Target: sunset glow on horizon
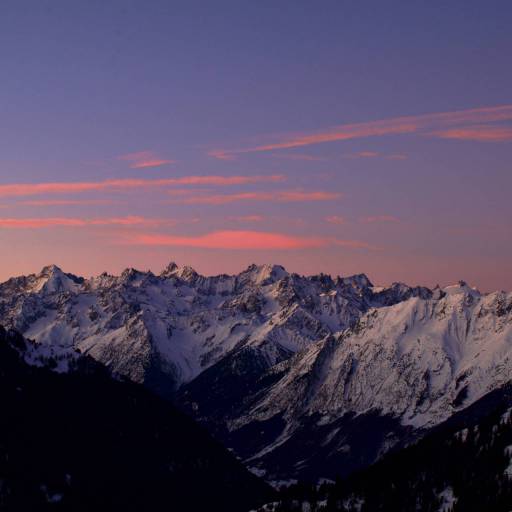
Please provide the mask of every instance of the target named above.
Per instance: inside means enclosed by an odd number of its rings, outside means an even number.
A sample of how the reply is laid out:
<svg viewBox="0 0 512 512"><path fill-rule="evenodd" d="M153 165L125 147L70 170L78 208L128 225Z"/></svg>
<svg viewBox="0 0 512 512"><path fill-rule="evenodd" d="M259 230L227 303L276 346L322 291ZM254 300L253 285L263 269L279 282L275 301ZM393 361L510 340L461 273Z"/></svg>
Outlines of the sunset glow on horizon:
<svg viewBox="0 0 512 512"><path fill-rule="evenodd" d="M30 1L30 10L12 1L2 6L0 20L2 62L0 184L0 279L36 272L49 263L86 277L106 271L119 274L126 266L158 272L172 260L206 274L237 273L252 263L277 263L296 273L367 274L376 285L400 281L431 286L465 280L487 292L501 287L512 290L512 65L512 3L503 1L416 5L375 2L371 17L362 5L344 2L217 2L200 6L188 1L78 3Z"/></svg>

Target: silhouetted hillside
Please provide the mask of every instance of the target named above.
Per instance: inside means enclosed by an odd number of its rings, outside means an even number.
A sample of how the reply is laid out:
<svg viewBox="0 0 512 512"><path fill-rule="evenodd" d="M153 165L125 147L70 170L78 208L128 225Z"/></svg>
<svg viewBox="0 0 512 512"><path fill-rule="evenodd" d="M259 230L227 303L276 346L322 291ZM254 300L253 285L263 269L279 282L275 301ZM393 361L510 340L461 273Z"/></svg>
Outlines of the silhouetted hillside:
<svg viewBox="0 0 512 512"><path fill-rule="evenodd" d="M205 431L166 402L136 384L115 381L98 365L85 358L78 359L79 371L58 375L46 369L27 366L22 357L28 343L21 336L0 328L0 510L62 510L85 511L109 509L113 511L202 510L245 511L269 498L271 493L268 487L247 471L220 445L211 439Z"/></svg>

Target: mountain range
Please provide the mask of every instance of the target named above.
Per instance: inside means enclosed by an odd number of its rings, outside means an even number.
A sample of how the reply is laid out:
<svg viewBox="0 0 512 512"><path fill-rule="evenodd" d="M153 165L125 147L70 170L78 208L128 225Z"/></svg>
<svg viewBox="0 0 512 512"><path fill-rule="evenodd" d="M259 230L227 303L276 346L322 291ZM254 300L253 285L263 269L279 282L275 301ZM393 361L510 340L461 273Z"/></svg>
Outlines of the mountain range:
<svg viewBox="0 0 512 512"><path fill-rule="evenodd" d="M55 266L46 267L38 274L13 278L0 285L0 323L36 341L24 355L25 362L64 373L84 354L100 363L116 375L144 385L192 415L257 474L275 482L307 478L316 480L349 474L414 441L512 379L512 294L501 291L484 294L462 282L447 287L434 289L397 283L384 287L374 286L364 274L334 278L324 274L307 277L288 272L279 265L252 265L238 275L201 276L191 268L171 264L158 275L127 268L119 277L106 274L87 279L66 273Z"/></svg>

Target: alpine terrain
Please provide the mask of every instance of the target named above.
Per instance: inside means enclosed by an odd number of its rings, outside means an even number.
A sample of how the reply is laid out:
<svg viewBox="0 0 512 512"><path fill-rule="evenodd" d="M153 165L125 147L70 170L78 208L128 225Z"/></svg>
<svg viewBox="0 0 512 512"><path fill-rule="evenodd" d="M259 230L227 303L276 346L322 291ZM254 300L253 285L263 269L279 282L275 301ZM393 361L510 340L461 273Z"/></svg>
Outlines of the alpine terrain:
<svg viewBox="0 0 512 512"><path fill-rule="evenodd" d="M462 282L452 286L431 289L396 283L386 287L375 287L365 275L333 278L323 274L306 277L291 273L277 265L252 265L238 275L201 276L192 269L171 263L160 275L128 269L119 276L105 274L88 279L66 273L54 266L46 267L38 274L13 278L0 285L0 324L17 330L36 343L25 359L34 365L49 365L58 372L65 372L80 354L88 355L118 375L144 385L188 411L240 457L251 470L271 481L287 481L302 478L331 479L369 465L387 452L410 443L510 380L512 373L512 294L500 291L484 294Z"/></svg>

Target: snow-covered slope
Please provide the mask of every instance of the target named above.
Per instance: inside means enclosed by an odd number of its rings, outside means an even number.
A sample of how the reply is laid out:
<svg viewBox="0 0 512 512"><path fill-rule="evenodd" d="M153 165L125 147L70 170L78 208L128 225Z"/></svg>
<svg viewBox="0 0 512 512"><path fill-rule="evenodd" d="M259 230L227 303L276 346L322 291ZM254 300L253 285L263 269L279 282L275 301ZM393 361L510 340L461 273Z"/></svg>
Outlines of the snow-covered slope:
<svg viewBox="0 0 512 512"><path fill-rule="evenodd" d="M370 310L351 328L312 346L285 364L288 370L251 412L251 417L266 418L278 411L287 410L290 414L298 409L305 414L322 413L324 420L334 419L346 411L365 412L373 409L402 418L403 423L419 427L434 425L449 416L454 410L479 398L489 391L509 381L512 376L512 295L499 292L483 296L466 285L444 288L442 298L426 300L416 297L395 305ZM307 383L303 376L315 374L315 379ZM289 400L290 396L303 396L302 400Z"/></svg>
<svg viewBox="0 0 512 512"><path fill-rule="evenodd" d="M296 355L270 368L251 383L243 397L237 397L236 406L230 405L229 390L215 382L217 372L214 367L186 387L183 393L184 402L208 423L213 422L221 437L243 455L249 463L273 477L300 475L314 467L317 476L331 476L345 467L351 469L369 463L390 448L416 436L444 420L512 379L512 293L499 292L483 295L461 282L457 285L420 294L394 304L371 308L352 326L311 345ZM248 439L256 434L258 438L247 451Z"/></svg>

